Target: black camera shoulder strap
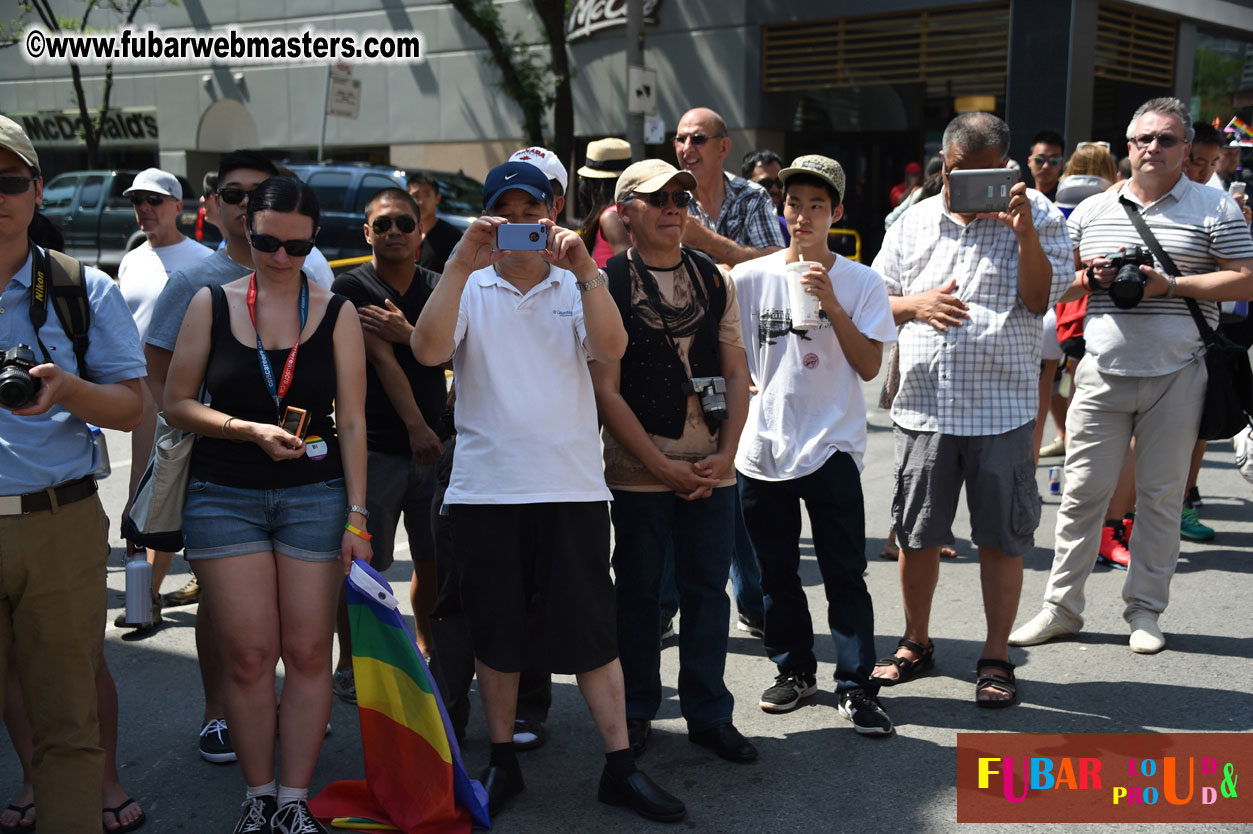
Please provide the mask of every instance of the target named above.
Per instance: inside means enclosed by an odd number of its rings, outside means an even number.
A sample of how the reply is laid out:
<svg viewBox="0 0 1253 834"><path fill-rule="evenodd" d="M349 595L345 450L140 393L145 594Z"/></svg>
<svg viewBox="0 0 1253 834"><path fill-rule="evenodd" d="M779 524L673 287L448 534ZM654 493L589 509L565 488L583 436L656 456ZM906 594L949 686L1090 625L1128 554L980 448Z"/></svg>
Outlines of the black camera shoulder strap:
<svg viewBox="0 0 1253 834"><path fill-rule="evenodd" d="M1119 200L1142 239L1171 276L1179 277L1180 273L1172 258L1163 249L1139 211L1135 203L1121 194ZM1191 298L1183 298L1201 334L1204 344L1208 347L1216 341L1214 332L1202 313L1196 301Z"/></svg>
<svg viewBox="0 0 1253 834"><path fill-rule="evenodd" d="M676 340L671 330L657 282L646 264L635 262L639 252L634 246L628 250L627 258L630 269L634 272L651 304L655 309L662 324L666 340L677 356L681 356ZM707 302L708 298L700 276L692 266L686 253L681 253L681 264L685 269L693 287L693 291L700 297L700 301Z"/></svg>
<svg viewBox="0 0 1253 834"><path fill-rule="evenodd" d="M84 267L80 262L62 253L51 250L42 250L30 241L32 256L31 294L29 316L36 335L36 340L45 361L51 363L51 356L39 333L47 318L48 301L50 296L58 319L71 341L78 367L78 376L89 379L86 361L91 314L86 288Z"/></svg>

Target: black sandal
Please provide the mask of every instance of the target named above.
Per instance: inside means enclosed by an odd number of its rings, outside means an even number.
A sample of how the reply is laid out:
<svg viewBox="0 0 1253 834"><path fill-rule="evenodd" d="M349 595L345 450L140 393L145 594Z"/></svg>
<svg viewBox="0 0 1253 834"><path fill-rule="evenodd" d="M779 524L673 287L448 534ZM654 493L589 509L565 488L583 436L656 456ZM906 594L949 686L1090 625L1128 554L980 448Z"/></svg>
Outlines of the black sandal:
<svg viewBox="0 0 1253 834"><path fill-rule="evenodd" d="M37 824L37 820L33 821L25 825L21 824L25 818L27 813L36 805L32 802L22 806L14 804L9 804L6 809L7 810L16 812L19 816L18 822L12 825L0 825L0 831L4 834L29 834L36 831Z"/></svg>
<svg viewBox="0 0 1253 834"><path fill-rule="evenodd" d="M918 659L914 660L898 656L894 653L875 662L875 667L897 667L898 677L894 679L877 677L872 677L871 681L881 686L892 686L915 679L931 669L934 664L934 643L930 640L926 646L902 637L898 642L898 648L906 648L918 655Z"/></svg>
<svg viewBox="0 0 1253 834"><path fill-rule="evenodd" d="M983 658L978 661L976 668L976 696L975 701L978 707L993 709L1006 708L1019 702L1014 671L1016 666L1010 662L997 659ZM1009 699L980 699L979 695L989 689L1009 694ZM998 669L1007 673L1007 677L979 673L984 668L991 668Z"/></svg>

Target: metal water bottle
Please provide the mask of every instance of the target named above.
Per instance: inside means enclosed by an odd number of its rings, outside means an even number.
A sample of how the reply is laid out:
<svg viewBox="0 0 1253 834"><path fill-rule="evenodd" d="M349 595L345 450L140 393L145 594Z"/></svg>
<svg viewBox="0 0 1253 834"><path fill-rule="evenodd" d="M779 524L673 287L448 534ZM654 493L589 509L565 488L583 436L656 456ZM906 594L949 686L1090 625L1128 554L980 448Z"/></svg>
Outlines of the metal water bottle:
<svg viewBox="0 0 1253 834"><path fill-rule="evenodd" d="M146 559L146 552L140 548L127 563L125 571L126 603L126 622L131 625L146 625L152 621L152 567Z"/></svg>

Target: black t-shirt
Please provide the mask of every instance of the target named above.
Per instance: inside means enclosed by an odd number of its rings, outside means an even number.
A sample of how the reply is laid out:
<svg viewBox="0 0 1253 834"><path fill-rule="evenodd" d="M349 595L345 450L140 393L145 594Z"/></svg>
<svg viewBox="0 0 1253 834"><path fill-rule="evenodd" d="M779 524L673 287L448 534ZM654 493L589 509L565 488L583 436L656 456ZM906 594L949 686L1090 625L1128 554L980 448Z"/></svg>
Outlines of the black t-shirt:
<svg viewBox="0 0 1253 834"><path fill-rule="evenodd" d="M413 279L404 295L398 293L378 275L372 264L368 262L337 276L332 290L346 297L358 308L371 305L385 308L385 300L390 299L402 312L410 325L416 322L439 276L423 267L416 267ZM368 449L398 455L408 455L410 451L407 432L403 422L393 406L372 363L367 362L367 387L365 409ZM410 345L393 343L393 352L410 385L416 403L428 426L437 432L446 401L445 375L442 368L422 366L414 357Z"/></svg>
<svg viewBox="0 0 1253 834"><path fill-rule="evenodd" d="M436 273L442 273L448 258L462 236L456 227L446 221L439 219L431 231L423 239L417 264L422 267Z"/></svg>

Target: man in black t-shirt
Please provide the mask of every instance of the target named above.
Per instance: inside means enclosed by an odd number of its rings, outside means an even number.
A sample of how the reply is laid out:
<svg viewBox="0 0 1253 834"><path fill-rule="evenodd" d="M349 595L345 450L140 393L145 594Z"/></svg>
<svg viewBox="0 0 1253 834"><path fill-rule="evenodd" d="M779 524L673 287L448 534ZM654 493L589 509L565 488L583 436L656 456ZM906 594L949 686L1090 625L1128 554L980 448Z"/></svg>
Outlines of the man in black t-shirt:
<svg viewBox="0 0 1253 834"><path fill-rule="evenodd" d="M411 589L419 649L429 658L431 645L428 617L435 601L436 581L429 511L435 481L434 466L443 450L436 430L445 407L446 393L444 369L419 365L408 345L410 332L440 275L415 264L413 255L418 239L418 208L414 200L400 188L387 188L375 194L366 208L364 234L373 251L372 260L338 276L332 288L356 304L364 332L367 357L366 406L368 467L367 501L374 552L372 566L381 572L391 566L396 526L403 515L415 572ZM333 682L337 696L355 703L349 634L345 609L339 623L340 654Z"/></svg>
<svg viewBox="0 0 1253 834"><path fill-rule="evenodd" d="M433 272L442 273L447 259L461 238L461 232L450 223L437 217L437 208L442 199L438 181L426 174L418 172L409 176L407 180L407 190L418 206L422 229L421 246L417 261L420 266Z"/></svg>

